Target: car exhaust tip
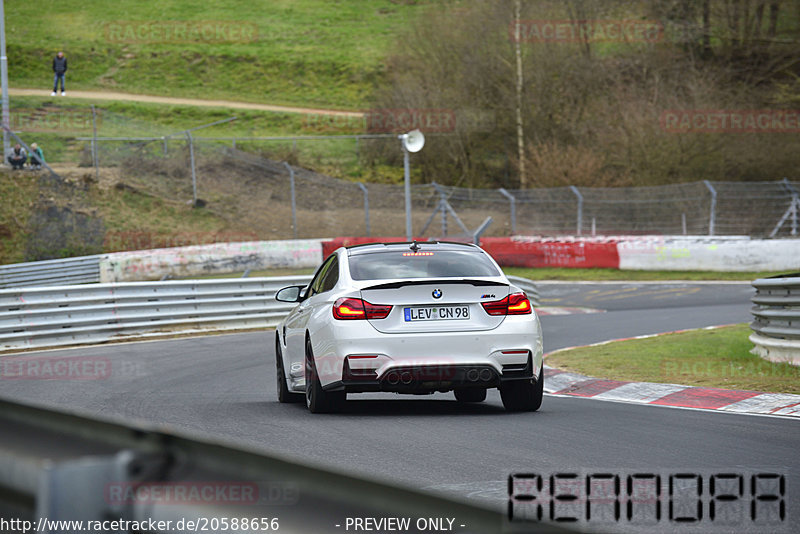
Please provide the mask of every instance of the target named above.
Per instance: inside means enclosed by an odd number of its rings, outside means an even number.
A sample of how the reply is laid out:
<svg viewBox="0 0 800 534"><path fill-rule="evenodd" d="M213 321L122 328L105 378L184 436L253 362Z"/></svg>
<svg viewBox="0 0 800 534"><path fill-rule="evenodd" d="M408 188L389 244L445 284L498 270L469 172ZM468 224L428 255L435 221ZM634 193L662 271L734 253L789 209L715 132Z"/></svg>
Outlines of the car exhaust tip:
<svg viewBox="0 0 800 534"><path fill-rule="evenodd" d="M482 370L481 370L479 375L481 380L485 382L490 381L492 378L492 372L488 369L484 369Z"/></svg>
<svg viewBox="0 0 800 534"><path fill-rule="evenodd" d="M401 382L405 385L406 385L410 384L413 380L413 376L408 372L404 372L400 377Z"/></svg>
<svg viewBox="0 0 800 534"><path fill-rule="evenodd" d="M394 385L398 384L400 380L400 376L396 372L392 372L387 375L387 381L390 385Z"/></svg>
<svg viewBox="0 0 800 534"><path fill-rule="evenodd" d="M476 382L479 378L479 371L476 369L471 369L466 373L466 378L471 382Z"/></svg>

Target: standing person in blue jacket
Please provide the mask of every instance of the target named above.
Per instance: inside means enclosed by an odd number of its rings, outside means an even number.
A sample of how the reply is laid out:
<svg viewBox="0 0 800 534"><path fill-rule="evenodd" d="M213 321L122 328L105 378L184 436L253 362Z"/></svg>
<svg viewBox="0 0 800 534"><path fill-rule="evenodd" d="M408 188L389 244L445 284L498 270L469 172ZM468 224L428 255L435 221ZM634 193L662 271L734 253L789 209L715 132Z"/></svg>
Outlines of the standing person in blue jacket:
<svg viewBox="0 0 800 534"><path fill-rule="evenodd" d="M59 79L61 82L61 96L65 96L65 74L67 70L67 59L63 52L59 51L55 58L53 60L52 66L54 73L54 87L51 96L56 96Z"/></svg>

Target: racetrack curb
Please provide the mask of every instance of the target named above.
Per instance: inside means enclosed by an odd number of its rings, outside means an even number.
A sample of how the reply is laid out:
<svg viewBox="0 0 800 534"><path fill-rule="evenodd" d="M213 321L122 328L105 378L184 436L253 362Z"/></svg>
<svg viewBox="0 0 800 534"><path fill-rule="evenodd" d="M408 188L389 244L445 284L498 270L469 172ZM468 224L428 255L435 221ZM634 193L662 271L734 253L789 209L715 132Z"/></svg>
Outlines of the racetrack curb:
<svg viewBox="0 0 800 534"><path fill-rule="evenodd" d="M800 395L691 386L675 384L623 381L595 378L565 371L545 365L545 392L551 395L558 396L589 398L599 400L672 407L677 408L707 410L733 413L793 417L800 418ZM594 346L633 339L641 339L689 331L689 330L678 331L605 341L585 346ZM545 357L555 353L580 347L570 347L548 352ZM705 329L719 328L719 325Z"/></svg>

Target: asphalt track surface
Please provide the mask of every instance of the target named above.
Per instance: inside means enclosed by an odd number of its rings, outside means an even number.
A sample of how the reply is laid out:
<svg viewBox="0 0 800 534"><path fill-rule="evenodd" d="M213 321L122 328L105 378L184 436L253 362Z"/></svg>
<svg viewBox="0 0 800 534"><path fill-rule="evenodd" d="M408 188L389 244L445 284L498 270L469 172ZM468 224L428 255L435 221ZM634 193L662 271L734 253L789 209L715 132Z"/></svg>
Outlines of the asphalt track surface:
<svg viewBox="0 0 800 534"><path fill-rule="evenodd" d="M786 418L742 415L547 396L539 413L506 414L496 390L490 391L486 402L476 405L459 405L450 394L416 397L379 394L351 395L344 414L312 415L301 405L282 405L276 402L273 344L274 331L110 345L34 353L23 356L87 356L109 358L113 368L108 380L0 380L0 396L87 413L145 420L250 446L306 464L317 465L505 509L509 474L534 471L541 474L640 471L660 474L776 472L787 477L786 521L766 529L746 519L734 528L714 530L708 520L690 532L789 532L800 523L800 423ZM614 283L598 284L553 283L540 285L543 306L601 308L602 313L542 317L546 351L611 339L683 329L749 321L751 287L745 284ZM645 527L589 523L589 529L607 532L642 532ZM676 532L676 525L663 522L647 531Z"/></svg>

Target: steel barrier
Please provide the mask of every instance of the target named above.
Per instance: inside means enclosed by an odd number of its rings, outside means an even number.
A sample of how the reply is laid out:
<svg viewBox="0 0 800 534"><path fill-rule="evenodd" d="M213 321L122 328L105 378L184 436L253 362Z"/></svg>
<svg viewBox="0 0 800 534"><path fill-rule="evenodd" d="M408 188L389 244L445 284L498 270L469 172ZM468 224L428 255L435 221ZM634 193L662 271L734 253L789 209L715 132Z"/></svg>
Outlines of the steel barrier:
<svg viewBox="0 0 800 534"><path fill-rule="evenodd" d="M514 276L507 276L507 278L514 284L525 292L534 307L538 307L540 304L540 298L539 293L534 281L525 278Z"/></svg>
<svg viewBox="0 0 800 534"><path fill-rule="evenodd" d="M800 275L755 280L752 284L756 289L756 295L751 299L755 306L751 309L754 319L750 326L754 333L749 338L755 345L754 352L771 361L788 361L800 365Z"/></svg>
<svg viewBox="0 0 800 534"><path fill-rule="evenodd" d="M88 283L96 283L100 281L100 255L87 256L4 265L0 266L0 289L16 287L30 287L79 284Z"/></svg>
<svg viewBox="0 0 800 534"><path fill-rule="evenodd" d="M311 279L311 275L297 276L125 283L0 290L0 350L96 343L121 338L160 335L176 332L193 332L274 327L295 305L279 302L273 297L280 288L291 285L306 285ZM534 306L538 304L538 293L532 281L517 277L508 277L527 293Z"/></svg>
<svg viewBox="0 0 800 534"><path fill-rule="evenodd" d="M243 533L272 532L343 532L348 517L450 517L459 528L445 528L465 533L508 532L575 532L554 523L512 521L497 507L489 509L472 502L463 502L358 476L340 469L312 467L265 452L212 440L167 426L80 415L0 399L0 496L1 518L9 525L9 515L18 517L14 526L5 526L3 531L76 532L80 531L151 532L227 531ZM403 532L428 532L432 530L413 525Z"/></svg>
<svg viewBox="0 0 800 534"><path fill-rule="evenodd" d="M114 338L192 331L263 328L275 326L294 305L275 301L274 294L284 286L308 283L311 277L307 276L147 282L0 290L0 349L41 347L102 342Z"/></svg>

